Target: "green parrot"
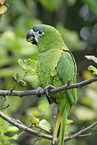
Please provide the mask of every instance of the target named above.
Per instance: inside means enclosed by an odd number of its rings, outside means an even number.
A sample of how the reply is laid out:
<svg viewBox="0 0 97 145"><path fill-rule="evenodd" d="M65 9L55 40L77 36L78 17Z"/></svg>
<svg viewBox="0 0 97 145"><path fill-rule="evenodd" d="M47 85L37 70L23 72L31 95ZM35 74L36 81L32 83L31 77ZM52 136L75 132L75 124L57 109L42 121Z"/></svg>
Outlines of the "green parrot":
<svg viewBox="0 0 97 145"><path fill-rule="evenodd" d="M39 63L37 69L37 74L41 84L42 84L43 87L45 87L49 85L53 85L54 87L58 87L62 86L66 84L70 81L72 83L76 83L76 79L77 69L75 60L72 54L67 47L64 42L58 30L51 26L42 24L38 24L40 25L35 25L27 34L27 41L28 41L35 45L38 47ZM65 90L58 93L52 94L51 93L49 98L48 96L49 103L57 103L58 105L58 114L57 114L55 127L53 133L53 144L54 144L58 135L58 145L64 145L65 130L66 124L66 120L69 113L71 109L73 104L76 102L77 98L77 92L76 88L72 88L74 89Z"/></svg>

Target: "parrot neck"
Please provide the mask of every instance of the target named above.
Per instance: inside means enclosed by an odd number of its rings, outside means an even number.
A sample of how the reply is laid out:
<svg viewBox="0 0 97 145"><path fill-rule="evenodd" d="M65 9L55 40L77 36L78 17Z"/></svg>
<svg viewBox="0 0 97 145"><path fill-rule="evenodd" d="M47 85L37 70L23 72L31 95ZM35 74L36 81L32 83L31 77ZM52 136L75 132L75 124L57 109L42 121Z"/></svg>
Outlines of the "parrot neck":
<svg viewBox="0 0 97 145"><path fill-rule="evenodd" d="M53 34L51 35L49 36L51 37L47 37L47 39L45 35L45 39L43 39L40 37L38 44L38 49L39 53L43 53L49 50L53 50L54 48L54 50L59 49L57 50L61 50L65 49L63 48L68 49L65 44L61 36L61 35L58 37L54 36L53 38Z"/></svg>

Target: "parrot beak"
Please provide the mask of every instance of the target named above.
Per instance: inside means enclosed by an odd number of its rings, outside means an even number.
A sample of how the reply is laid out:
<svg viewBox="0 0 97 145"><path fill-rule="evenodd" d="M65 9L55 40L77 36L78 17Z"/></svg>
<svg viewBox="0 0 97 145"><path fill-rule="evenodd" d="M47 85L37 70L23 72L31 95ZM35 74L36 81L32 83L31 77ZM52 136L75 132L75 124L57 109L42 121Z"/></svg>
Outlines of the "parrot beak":
<svg viewBox="0 0 97 145"><path fill-rule="evenodd" d="M26 38L28 42L30 42L35 45L37 45L37 39L35 37L35 33L33 29L31 29L27 34Z"/></svg>

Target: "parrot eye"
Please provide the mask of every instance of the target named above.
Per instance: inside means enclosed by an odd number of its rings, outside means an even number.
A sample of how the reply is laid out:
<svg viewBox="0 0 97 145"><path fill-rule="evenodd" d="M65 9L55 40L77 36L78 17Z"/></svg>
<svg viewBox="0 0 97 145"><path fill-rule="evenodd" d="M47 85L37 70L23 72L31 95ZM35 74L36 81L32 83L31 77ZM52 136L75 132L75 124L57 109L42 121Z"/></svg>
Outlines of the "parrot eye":
<svg viewBox="0 0 97 145"><path fill-rule="evenodd" d="M41 29L40 31L39 29L38 34L43 35L44 33Z"/></svg>
<svg viewBox="0 0 97 145"><path fill-rule="evenodd" d="M40 34L42 34L42 31L40 30L37 32Z"/></svg>

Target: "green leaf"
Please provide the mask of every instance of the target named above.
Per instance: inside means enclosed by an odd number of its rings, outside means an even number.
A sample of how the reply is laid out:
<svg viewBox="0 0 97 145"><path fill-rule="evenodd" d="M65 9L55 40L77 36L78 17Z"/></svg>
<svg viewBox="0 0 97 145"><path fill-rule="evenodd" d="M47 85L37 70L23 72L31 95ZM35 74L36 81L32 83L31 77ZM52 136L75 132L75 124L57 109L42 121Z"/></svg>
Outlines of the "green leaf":
<svg viewBox="0 0 97 145"><path fill-rule="evenodd" d="M20 130L18 128L14 126L10 126L9 128L8 126L8 132L15 132Z"/></svg>
<svg viewBox="0 0 97 145"><path fill-rule="evenodd" d="M21 85L26 86L27 84L24 80L23 81L19 75L19 73L15 73L17 74L14 74L14 78L16 81L21 83ZM26 76L26 75L25 74L25 76Z"/></svg>
<svg viewBox="0 0 97 145"><path fill-rule="evenodd" d="M95 66L90 65L88 68L88 70L93 71L93 74L96 75L97 75L97 68L93 67Z"/></svg>
<svg viewBox="0 0 97 145"><path fill-rule="evenodd" d="M4 141L8 140L12 140L13 139L7 136L2 136L2 140Z"/></svg>
<svg viewBox="0 0 97 145"><path fill-rule="evenodd" d="M21 59L19 59L18 62L23 71L25 71L25 73L34 74L32 75L36 74L36 70L38 61L33 60L29 59L25 59L24 61Z"/></svg>
<svg viewBox="0 0 97 145"><path fill-rule="evenodd" d="M37 107L42 111L42 112L46 109L48 104L46 103L42 103L42 104Z"/></svg>
<svg viewBox="0 0 97 145"><path fill-rule="evenodd" d="M15 134L12 138L11 136L12 139L17 140L18 140L19 136L20 135Z"/></svg>
<svg viewBox="0 0 97 145"><path fill-rule="evenodd" d="M33 110L29 111L37 117L41 116L40 115L40 113L39 112L35 110Z"/></svg>
<svg viewBox="0 0 97 145"><path fill-rule="evenodd" d="M8 132L9 124L9 123L0 117L0 125L1 123L0 128L0 132L7 133ZM4 114L8 115L5 111Z"/></svg>
<svg viewBox="0 0 97 145"><path fill-rule="evenodd" d="M40 128L49 132L50 132L51 128L51 127L48 121L44 119L39 122L39 126Z"/></svg>
<svg viewBox="0 0 97 145"><path fill-rule="evenodd" d="M93 60L96 64L97 62L97 57L96 57L92 55L85 55L85 57L89 60Z"/></svg>
<svg viewBox="0 0 97 145"><path fill-rule="evenodd" d="M73 120L68 120L67 118L66 123L67 124L69 124L73 122Z"/></svg>
<svg viewBox="0 0 97 145"><path fill-rule="evenodd" d="M34 116L29 115L29 120L33 123L31 124L35 124L39 123L39 118L37 118Z"/></svg>
<svg viewBox="0 0 97 145"><path fill-rule="evenodd" d="M93 60L96 64L97 62L97 57L96 57L92 55L88 55L84 56L89 60ZM93 71L93 74L96 75L97 75L97 68L93 67L95 66L90 65L88 68L89 71Z"/></svg>
<svg viewBox="0 0 97 145"><path fill-rule="evenodd" d="M24 80L20 80L21 85L26 86L27 86L27 84Z"/></svg>

